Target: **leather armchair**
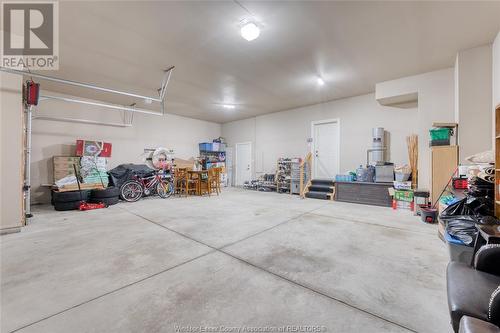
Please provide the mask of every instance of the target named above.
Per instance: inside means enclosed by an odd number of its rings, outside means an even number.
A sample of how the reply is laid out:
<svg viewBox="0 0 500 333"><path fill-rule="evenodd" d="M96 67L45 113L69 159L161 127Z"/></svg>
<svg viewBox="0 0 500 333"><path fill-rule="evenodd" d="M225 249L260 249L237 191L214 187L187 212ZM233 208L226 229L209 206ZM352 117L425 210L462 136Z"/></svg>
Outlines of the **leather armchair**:
<svg viewBox="0 0 500 333"><path fill-rule="evenodd" d="M497 326L485 321L475 318L467 316L463 316L460 321L460 326L459 333L500 333L500 328Z"/></svg>
<svg viewBox="0 0 500 333"><path fill-rule="evenodd" d="M462 263L454 262L449 262L447 270L447 279L448 301L452 325L455 332L459 332L460 321L463 316L467 316L475 318L498 325L500 324L500 244L490 244L482 246L475 256L474 263L474 268Z"/></svg>
<svg viewBox="0 0 500 333"><path fill-rule="evenodd" d="M474 267L478 270L499 276L500 276L500 244L488 244L481 247L477 252L474 258Z"/></svg>
<svg viewBox="0 0 500 333"><path fill-rule="evenodd" d="M496 325L500 326L500 284L497 288L491 295L488 308L488 320Z"/></svg>

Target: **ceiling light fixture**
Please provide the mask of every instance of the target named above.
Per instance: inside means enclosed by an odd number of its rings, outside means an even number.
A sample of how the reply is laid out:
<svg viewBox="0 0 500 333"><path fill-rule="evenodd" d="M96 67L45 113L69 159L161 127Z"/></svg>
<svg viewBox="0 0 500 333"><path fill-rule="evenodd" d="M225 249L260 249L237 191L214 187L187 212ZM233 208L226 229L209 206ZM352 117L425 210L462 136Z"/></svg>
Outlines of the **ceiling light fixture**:
<svg viewBox="0 0 500 333"><path fill-rule="evenodd" d="M258 38L260 34L260 28L253 22L247 22L242 26L240 31L241 35L245 40L250 41L254 40Z"/></svg>
<svg viewBox="0 0 500 333"><path fill-rule="evenodd" d="M322 79L324 78L318 77L317 78L317 83L319 86L323 86L325 83L326 82Z"/></svg>
<svg viewBox="0 0 500 333"><path fill-rule="evenodd" d="M223 104L222 107L229 110L235 109L235 105L227 104Z"/></svg>

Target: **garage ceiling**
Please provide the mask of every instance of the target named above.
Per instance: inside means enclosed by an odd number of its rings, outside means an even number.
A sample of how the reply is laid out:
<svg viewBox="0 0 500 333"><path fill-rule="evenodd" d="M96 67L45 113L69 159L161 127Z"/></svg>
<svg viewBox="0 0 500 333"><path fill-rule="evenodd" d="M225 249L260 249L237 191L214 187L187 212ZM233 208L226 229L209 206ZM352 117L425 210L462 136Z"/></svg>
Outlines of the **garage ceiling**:
<svg viewBox="0 0 500 333"><path fill-rule="evenodd" d="M167 93L167 112L210 121L224 122L371 92L377 82L453 66L456 51L490 43L500 29L500 2L289 2L213 1L151 2L109 1L78 2L60 2L60 70L50 75L153 95L160 84L163 69L176 65ZM253 15L261 26L261 37L249 43L239 35L240 21ZM56 86L44 82L44 87L69 94L127 104L132 101L117 100L78 88ZM320 88L316 81L319 74L327 83ZM224 109L221 104L236 104L233 110Z"/></svg>

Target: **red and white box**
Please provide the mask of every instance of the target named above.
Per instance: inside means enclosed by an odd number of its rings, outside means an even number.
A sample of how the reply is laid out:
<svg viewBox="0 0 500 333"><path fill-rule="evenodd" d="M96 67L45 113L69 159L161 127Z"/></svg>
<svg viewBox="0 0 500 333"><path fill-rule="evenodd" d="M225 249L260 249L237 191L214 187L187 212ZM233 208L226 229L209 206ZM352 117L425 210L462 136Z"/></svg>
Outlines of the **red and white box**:
<svg viewBox="0 0 500 333"><path fill-rule="evenodd" d="M101 142L103 141L80 140L76 140L76 156L92 156L107 157L111 157L112 147L111 143Z"/></svg>

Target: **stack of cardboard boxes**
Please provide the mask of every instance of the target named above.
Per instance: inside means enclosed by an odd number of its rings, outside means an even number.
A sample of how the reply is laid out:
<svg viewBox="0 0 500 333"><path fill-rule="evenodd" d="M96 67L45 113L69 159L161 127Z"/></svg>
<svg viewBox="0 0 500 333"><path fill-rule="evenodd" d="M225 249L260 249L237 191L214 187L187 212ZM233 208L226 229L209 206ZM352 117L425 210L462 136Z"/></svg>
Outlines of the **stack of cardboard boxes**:
<svg viewBox="0 0 500 333"><path fill-rule="evenodd" d="M53 169L54 183L58 181L67 176L74 175L74 170L73 165L75 165L78 171L80 164L80 157L60 156L53 156Z"/></svg>

